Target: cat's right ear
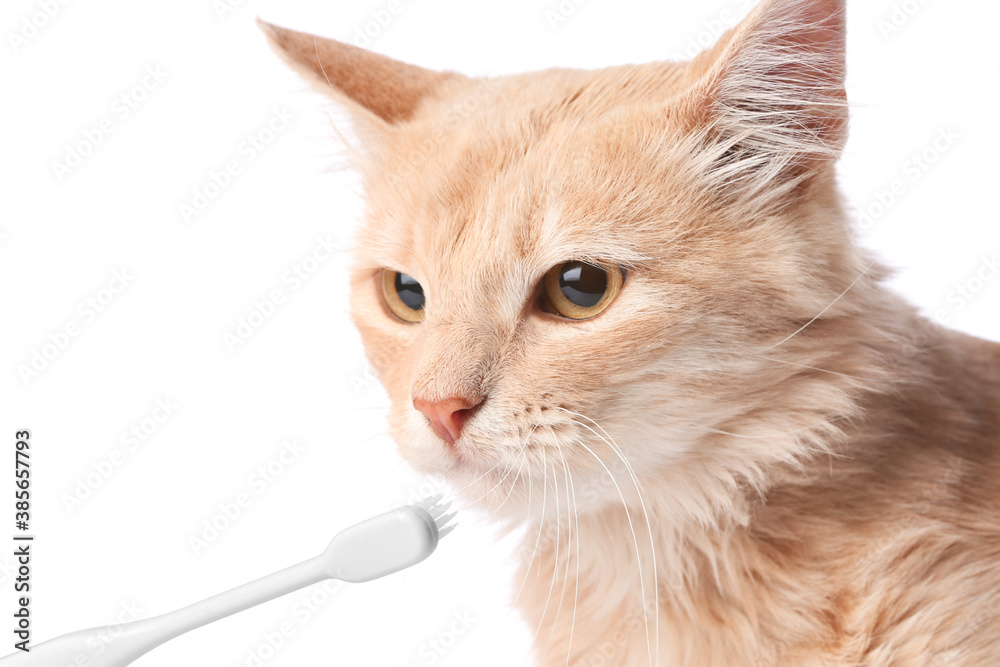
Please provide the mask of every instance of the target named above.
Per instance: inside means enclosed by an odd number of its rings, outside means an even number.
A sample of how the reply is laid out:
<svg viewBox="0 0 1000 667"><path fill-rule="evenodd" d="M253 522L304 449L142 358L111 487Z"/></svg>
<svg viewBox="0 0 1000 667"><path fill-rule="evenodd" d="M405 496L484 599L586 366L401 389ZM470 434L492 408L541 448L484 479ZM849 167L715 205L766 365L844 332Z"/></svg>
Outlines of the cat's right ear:
<svg viewBox="0 0 1000 667"><path fill-rule="evenodd" d="M746 185L745 191L780 193L777 182L792 184L829 168L841 152L847 136L847 98L845 90L845 0L761 0L741 23L723 35L715 46L699 54L691 64L692 87L677 105L683 117L690 122L691 130L704 129L709 135L715 161L708 169L721 183Z"/></svg>
<svg viewBox="0 0 1000 667"><path fill-rule="evenodd" d="M267 36L273 48L298 71L324 87L328 86L330 92L350 113L359 137L366 142L377 141L394 126L410 119L424 100L434 95L445 82L463 77L458 73L436 71L401 62L361 48L334 40L292 30L271 24L258 19L258 24Z"/></svg>

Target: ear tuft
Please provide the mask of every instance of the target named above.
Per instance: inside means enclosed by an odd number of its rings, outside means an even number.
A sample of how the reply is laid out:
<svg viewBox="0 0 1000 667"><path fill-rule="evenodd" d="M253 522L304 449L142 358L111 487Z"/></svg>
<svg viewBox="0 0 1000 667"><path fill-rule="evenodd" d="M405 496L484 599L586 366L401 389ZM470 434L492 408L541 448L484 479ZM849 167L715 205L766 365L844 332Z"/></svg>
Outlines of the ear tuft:
<svg viewBox="0 0 1000 667"><path fill-rule="evenodd" d="M725 35L714 48L700 55L691 65L701 74L688 103L700 127L707 128L719 153L718 173L730 178L751 179L759 183L780 176L797 176L837 159L846 139L847 107L845 88L845 41L844 0L763 0L741 24Z"/></svg>

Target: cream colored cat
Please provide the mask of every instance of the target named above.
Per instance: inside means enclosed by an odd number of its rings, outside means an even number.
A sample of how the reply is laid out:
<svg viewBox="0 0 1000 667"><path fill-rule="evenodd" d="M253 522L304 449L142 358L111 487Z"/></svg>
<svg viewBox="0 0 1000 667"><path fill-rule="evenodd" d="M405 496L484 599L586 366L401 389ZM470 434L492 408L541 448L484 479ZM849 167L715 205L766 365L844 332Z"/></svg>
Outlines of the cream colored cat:
<svg viewBox="0 0 1000 667"><path fill-rule="evenodd" d="M372 364L391 398L390 429L403 455L500 519L528 524L517 605L532 628L540 665L697 666L1000 666L1000 346L934 326L881 284L887 272L856 244L835 183L834 165L846 135L843 0L764 0L741 24L690 63L663 62L590 71L559 69L484 80L424 69L326 39L265 25L276 47L349 109L360 144L349 149L366 179L368 210L357 244L352 283L353 314Z"/></svg>

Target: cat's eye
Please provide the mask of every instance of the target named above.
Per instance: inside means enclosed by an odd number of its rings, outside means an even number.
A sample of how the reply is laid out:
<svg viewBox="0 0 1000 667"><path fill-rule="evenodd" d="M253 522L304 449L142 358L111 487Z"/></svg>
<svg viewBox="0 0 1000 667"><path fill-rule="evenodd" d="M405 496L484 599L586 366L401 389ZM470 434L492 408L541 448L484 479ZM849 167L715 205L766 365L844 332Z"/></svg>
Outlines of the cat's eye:
<svg viewBox="0 0 1000 667"><path fill-rule="evenodd" d="M381 275L382 292L386 303L391 312L400 319L407 322L416 323L424 319L425 296L422 286L411 276L394 270L384 269Z"/></svg>
<svg viewBox="0 0 1000 667"><path fill-rule="evenodd" d="M565 262L554 267L548 271L543 280L542 291L542 309L572 320L582 320L592 318L604 311L617 296L624 282L624 269L610 264L596 264L573 260Z"/></svg>

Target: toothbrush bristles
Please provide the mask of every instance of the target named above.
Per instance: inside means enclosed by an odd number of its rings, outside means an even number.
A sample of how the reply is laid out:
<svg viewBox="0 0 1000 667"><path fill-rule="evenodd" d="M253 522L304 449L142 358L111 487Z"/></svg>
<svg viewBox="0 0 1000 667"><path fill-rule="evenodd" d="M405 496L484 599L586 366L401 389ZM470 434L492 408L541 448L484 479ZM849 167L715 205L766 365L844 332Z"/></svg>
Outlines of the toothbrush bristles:
<svg viewBox="0 0 1000 667"><path fill-rule="evenodd" d="M451 503L443 500L443 494L438 494L421 500L416 505L426 511L433 518L438 529L438 538L441 539L453 530L457 524L447 525L456 516L455 512L448 513L451 508Z"/></svg>
<svg viewBox="0 0 1000 667"><path fill-rule="evenodd" d="M443 494L437 494L437 495L430 497L425 498L419 501L417 505L428 511L435 507L443 498Z"/></svg>

